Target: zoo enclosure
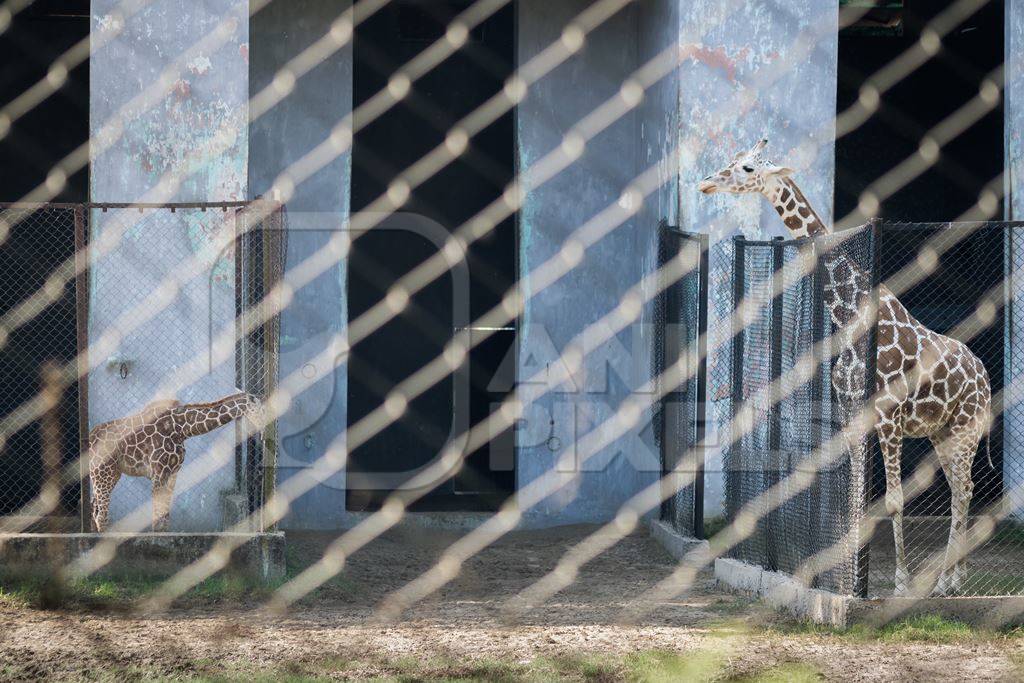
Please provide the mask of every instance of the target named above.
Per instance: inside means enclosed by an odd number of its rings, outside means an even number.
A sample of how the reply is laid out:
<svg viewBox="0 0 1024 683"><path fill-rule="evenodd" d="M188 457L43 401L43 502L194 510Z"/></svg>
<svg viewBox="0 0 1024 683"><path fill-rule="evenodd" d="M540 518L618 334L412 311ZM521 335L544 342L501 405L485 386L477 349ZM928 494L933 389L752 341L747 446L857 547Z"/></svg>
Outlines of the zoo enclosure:
<svg viewBox="0 0 1024 683"><path fill-rule="evenodd" d="M655 376L663 376L664 392L655 415L655 432L661 455L663 494L660 517L682 536L703 538L704 441L705 437L708 275L708 235L683 232L663 222L659 224L658 266L661 277L658 296L655 301ZM677 372L665 372L674 366Z"/></svg>
<svg viewBox="0 0 1024 683"><path fill-rule="evenodd" d="M837 403L829 374L844 346L823 299L826 283L822 262L838 253L894 292L914 317L931 330L963 341L983 362L992 385L994 422L990 433L992 465L988 462L984 438L973 462L974 493L969 512L966 581L960 593L968 595L1014 595L1023 593L1024 523L1024 413L1020 408L1021 332L1013 311L1022 291L1021 223L998 222L951 224L875 222L847 232L816 239L759 241L736 238L732 244L733 307L748 302L735 317L730 358L732 443L725 456L727 515L732 522L744 508L759 514L753 533L730 551L730 557L776 571L795 574L813 586L844 594L882 596L893 593L895 564L891 523L885 508L885 480L882 459L873 433L865 435L865 471L855 473L843 434L851 415ZM904 438L902 452L905 546L911 577L939 575L949 529L949 489L929 440ZM876 341L873 329L855 341L870 365L861 379L873 378ZM859 410L867 408L875 383L869 381Z"/></svg>
<svg viewBox="0 0 1024 683"><path fill-rule="evenodd" d="M91 531L88 467L85 457L89 429L104 421L133 414L158 397L154 392L175 388L172 378L179 373L182 402L210 401L239 388L265 399L275 387L278 317L272 291L282 275L285 217L282 205L260 202L147 204L0 204L0 223L5 240L0 252L0 325L6 331L0 350L0 376L9 390L0 411L0 531ZM269 424L261 441L255 437L236 445L232 463L216 476L189 481L187 475L179 478L175 496L210 509L206 532L230 525L232 517L259 511L274 482L274 423ZM149 481L122 479L113 493L112 520L149 508ZM44 416L31 409L45 364L52 363L62 370L58 405ZM224 362L215 362L213 340L234 320L233 349ZM44 421L55 416L49 439L59 438L60 465L44 462ZM40 509L37 502L44 483L59 480L60 498L55 509ZM188 354L207 354L202 373L186 373L185 366L197 360ZM195 439L190 440L183 475L197 455Z"/></svg>

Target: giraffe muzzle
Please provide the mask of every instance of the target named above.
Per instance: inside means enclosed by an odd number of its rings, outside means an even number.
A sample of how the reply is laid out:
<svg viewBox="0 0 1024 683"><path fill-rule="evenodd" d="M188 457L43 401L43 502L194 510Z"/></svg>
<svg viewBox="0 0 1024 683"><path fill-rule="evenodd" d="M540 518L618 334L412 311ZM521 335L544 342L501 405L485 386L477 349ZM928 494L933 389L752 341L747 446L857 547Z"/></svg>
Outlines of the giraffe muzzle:
<svg viewBox="0 0 1024 683"><path fill-rule="evenodd" d="M714 181L708 179L704 179L699 183L698 188L703 194L709 194L713 193L717 190L717 186Z"/></svg>

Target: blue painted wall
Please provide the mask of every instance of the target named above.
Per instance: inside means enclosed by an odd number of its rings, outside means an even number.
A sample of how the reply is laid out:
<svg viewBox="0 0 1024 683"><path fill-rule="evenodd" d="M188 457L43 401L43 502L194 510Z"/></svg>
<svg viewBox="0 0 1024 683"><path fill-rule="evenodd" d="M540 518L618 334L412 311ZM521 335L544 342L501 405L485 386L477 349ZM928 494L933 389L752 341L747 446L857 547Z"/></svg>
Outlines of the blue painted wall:
<svg viewBox="0 0 1024 683"><path fill-rule="evenodd" d="M746 150L762 137L770 140L768 154L774 161L796 168L795 179L824 220L831 222L834 181L834 127L838 48L838 3L815 0L767 0L755 3L717 0L695 0L680 4L680 50L684 57L680 69L680 227L711 235L709 329L709 439L712 444L728 434L716 435L725 419L729 392L726 338L729 326L716 322L729 316L730 288L726 241L741 229L751 238L788 234L771 206L761 196L701 195L697 190L698 180L726 165L736 151ZM709 517L722 514L724 480L721 474L721 449L711 448L706 455L705 514Z"/></svg>
<svg viewBox="0 0 1024 683"><path fill-rule="evenodd" d="M90 133L96 137L118 112L125 114L123 134L108 150L92 145L90 197L99 202L166 201L217 201L245 199L247 171L247 97L248 3L244 0L197 0L186 7L172 0L156 0L125 22L118 12L118 0L93 0L91 14L92 39L112 39L90 55ZM94 341L113 328L125 334L121 346L109 359L101 358L89 377L90 425L133 413L155 398L159 387L177 370L209 353L210 341L234 320L234 261L223 250L235 233L230 214L194 211L94 212L89 223L94 244L110 230L126 229L125 237L110 254L94 257L91 274L89 333ZM172 530L207 530L221 528L220 493L234 485L232 448L213 454L211 446L225 435L222 430L189 441L185 468L180 475L171 520ZM122 318L125 312L148 302L158 284L179 271L180 264L197 256L204 262L204 273L188 282L165 310L148 322ZM234 353L224 363L206 367L203 376L175 393L184 402L213 400L235 391ZM141 507L149 515L150 485L145 479L124 478L114 492L111 510L114 521ZM147 108L130 104L173 65L172 87ZM192 49L193 44L226 20L229 30L208 49ZM169 193L151 194L161 178L178 177L181 185ZM197 475L194 467L215 457L223 458L224 466ZM128 377L120 378L121 363L127 363Z"/></svg>
<svg viewBox="0 0 1024 683"><path fill-rule="evenodd" d="M346 272L344 260L296 292L294 299L281 316L281 380L294 376L295 397L288 411L279 421L280 448L278 477L281 482L323 455L327 446L346 429L346 380L344 348L346 337ZM352 55L350 42L300 79L288 97L252 124L250 131L249 196L266 194L279 173L328 138L333 127L352 111ZM347 0L276 0L252 17L251 93L255 94L270 83L285 63L327 33L333 21L351 5ZM336 232L347 227L349 209L350 155L347 151L297 187L294 196L288 199L286 268L290 271L321 248ZM345 475L343 470L295 501L282 524L285 528L338 528L345 513ZM322 351L333 348L328 361Z"/></svg>
<svg viewBox="0 0 1024 683"><path fill-rule="evenodd" d="M671 192L661 197L663 204L642 220L635 216L587 251L582 263L554 285L532 295L522 317L518 376L521 383L541 371L586 327L617 307L624 293L652 268L654 226L646 224L653 215L672 204ZM581 159L541 187L528 191L521 214L520 276L524 276L557 253L568 236L590 218L615 202L636 174L641 160L646 162L663 144L653 129L663 124L666 116L647 109L649 154L638 144L640 117L634 110L589 142ZM520 433L517 468L519 484L523 486L555 468L575 442L613 414L619 404L650 377L649 341L638 327L624 331L589 354L574 383L540 399L526 415L526 426ZM637 66L639 11L632 4L591 33L583 50L535 84L517 112L517 158L522 170L559 145L575 123L617 92ZM660 476L648 412L633 430L583 465L571 458L560 469L582 470L569 485L525 515L528 525L600 521L610 518L627 498ZM559 1L521 0L518 7L519 29L518 62L522 64L559 38L565 25L589 4L581 0ZM546 437L553 432L562 447L550 449ZM647 26L656 17L644 16Z"/></svg>

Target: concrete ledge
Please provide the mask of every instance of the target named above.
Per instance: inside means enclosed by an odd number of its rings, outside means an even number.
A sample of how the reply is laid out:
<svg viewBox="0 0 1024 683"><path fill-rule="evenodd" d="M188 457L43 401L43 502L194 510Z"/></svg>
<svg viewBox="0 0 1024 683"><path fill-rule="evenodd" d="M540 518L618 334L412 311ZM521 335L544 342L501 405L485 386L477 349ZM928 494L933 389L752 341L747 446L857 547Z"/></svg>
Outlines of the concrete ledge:
<svg viewBox="0 0 1024 683"><path fill-rule="evenodd" d="M696 559L710 552L708 541L685 536L676 531L671 525L661 520L652 520L649 527L651 536L668 551L671 556L678 560L686 560Z"/></svg>
<svg viewBox="0 0 1024 683"><path fill-rule="evenodd" d="M765 570L760 567L732 559L716 559L715 564L715 577L719 584L742 593L759 597L773 607L787 611L797 617L840 628L861 624L876 627L896 621L923 615L938 616L973 626L997 628L1024 624L1024 596L937 597L862 599L806 587L787 574Z"/></svg>
<svg viewBox="0 0 1024 683"><path fill-rule="evenodd" d="M850 603L854 598L807 587L787 574L765 570L760 567L731 559L715 559L715 578L720 584L739 592L760 597L772 607L785 610L798 617L840 628L846 628Z"/></svg>
<svg viewBox="0 0 1024 683"><path fill-rule="evenodd" d="M283 533L170 533L120 533L99 534L93 533L47 534L42 533L0 534L0 567L9 571L48 571L58 564L65 565L89 553L104 539L118 540L115 558L103 568L103 573L132 572L172 573L194 562L206 554L219 539L231 538L240 544L232 553L228 567L260 581L271 581L283 578L285 570L285 538Z"/></svg>

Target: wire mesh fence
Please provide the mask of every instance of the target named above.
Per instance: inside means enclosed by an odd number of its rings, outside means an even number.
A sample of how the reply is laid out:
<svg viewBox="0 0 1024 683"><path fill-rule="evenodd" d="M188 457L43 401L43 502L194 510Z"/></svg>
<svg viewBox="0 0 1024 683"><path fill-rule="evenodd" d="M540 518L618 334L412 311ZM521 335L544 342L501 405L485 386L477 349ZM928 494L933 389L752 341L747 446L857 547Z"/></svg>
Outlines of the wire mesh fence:
<svg viewBox="0 0 1024 683"><path fill-rule="evenodd" d="M983 438L947 459L939 436L926 436L910 421L899 455L899 474L905 482L919 482L915 496L905 496L903 525L906 565L911 577L941 575L947 546L956 544L954 493L967 490L965 529L968 551L962 562L962 580L955 593L966 595L1018 595L1024 592L1023 551L1019 520L1024 498L1019 488L1024 470L1018 451L1021 429L1016 401L1003 388L1014 383L1020 352L1014 312L1021 263L1015 261L1022 225L1013 223L992 222L984 223L883 223L878 226L882 247L878 266L884 279L909 266L925 274L898 296L914 320L930 330L962 341L981 365L993 397L991 428ZM869 545L869 595L887 595L898 589L894 533L888 518L879 519ZM882 502L888 488L885 457L878 452L869 471L869 501ZM938 406L944 393L963 393L956 371L944 385L930 391ZM957 478L957 457L965 456L965 478ZM946 410L957 410L951 402ZM1001 397L1007 400L1005 413Z"/></svg>
<svg viewBox="0 0 1024 683"><path fill-rule="evenodd" d="M655 417L655 433L660 445L663 481L666 487L666 495L661 507L661 519L669 523L675 531L685 536L703 538L703 488L706 375L707 289L708 283L707 236L681 231L664 223L659 225L658 267L663 270L674 259L681 264L684 275L662 284L655 305L655 376L662 376L666 387Z"/></svg>
<svg viewBox="0 0 1024 683"><path fill-rule="evenodd" d="M905 439L902 479L908 480L898 542L888 532L892 463L857 424L857 415L875 407L877 327L872 323L877 283L914 262L932 275L899 291L911 314L932 330L964 339L987 371L993 392L1011 389L1016 370L1012 303L1017 299L1016 280L1002 277L1017 268L1014 232L978 230L924 224L911 226L876 225L816 240L732 241L713 248L730 266L709 274L707 238L663 226L658 234L658 273L645 272L617 305L615 323L632 324L658 276L652 377L657 388L654 433L661 451L661 477L621 506L600 511L615 529L572 547L548 577L522 590L543 600L577 581L580 567L622 539L653 508L682 535L703 537L705 361L710 348L713 405L725 408L725 496L729 521L739 525L740 540L726 551L731 557L802 577L813 563L809 583L847 595L900 593L911 576L946 573L955 530L956 467ZM53 205L12 211L26 238L70 239L70 250L46 252L54 262L21 275L1 313L0 345L11 347L3 368L22 395L9 397L13 407L33 402L46 361L72 365L79 353L83 380L65 388L60 406L3 433L9 454L16 445L24 467L12 480L11 511L16 515L47 495L46 482L61 463L70 466L90 427L138 415L125 433L139 442L180 423L190 427L188 456L180 478L169 480L180 504L158 515L154 472L129 468L105 477L114 526L141 510L175 530L264 529L327 475L352 473L349 451L404 414L427 387L461 364L476 341L455 333L440 355L371 405L373 420L338 425L337 439L272 499L276 441L272 422L260 438L213 439L211 432L272 397L277 383L277 282L283 279L284 215L252 217L236 205L171 206ZM611 100L567 128L552 163L524 164L524 176L502 188L497 210L481 213L443 244L444 262L383 284L368 315L350 321L349 338L364 338L407 308L411 293L453 269L468 245L521 208L526 195L582 157L585 146L607 125L638 106L671 58L653 61L629 77ZM997 395L989 466L977 453L966 481L975 489L957 538L967 541L966 578L953 592L1014 594L1018 507L1012 503L1021 478L1014 467L1016 412L1000 418L1002 397ZM514 108L547 71L579 51L603 16L630 3L601 1L566 27L539 65L529 62L503 85L500 98L449 128L443 145L405 172L388 174L387 191L362 215L364 232L404 205L416 187L462 154L482 126L480 111ZM504 282L481 330L503 330L528 316L525 302L571 271L592 287L584 262L595 257L591 247L633 216L655 186L679 181L677 167L654 183L642 172L594 218L581 209L578 229L557 236L559 268L536 268L525 258L520 282ZM453 580L470 560L580 475L558 461L549 480L539 466L492 519L450 546L418 577L405 576L374 614L398 615ZM479 30L454 20L441 35L450 45L388 80L385 98L337 122L319 146L280 173L272 192L288 197L323 165L353 149L353 133L405 98L415 81ZM411 497L387 490L379 509L317 553L309 567L273 594L272 607L291 606L343 571L351 554L381 537L406 514ZM231 540L219 539L215 548L160 587L146 609L163 606L221 568ZM591 455L628 430L647 403L631 397L579 439ZM510 432L522 407L514 391L493 413L473 414L474 448ZM282 69L248 112L254 120L286 96L324 50L304 51L301 70ZM58 514L73 521L97 489L77 486L77 475L61 487ZM911 172L870 185L857 210L872 216L893 189L910 181ZM916 65L905 60L860 91L865 110ZM922 137L920 156L926 161L960 133L965 116ZM331 52L351 40L355 22L340 17L330 28ZM49 247L16 241L9 255L33 265ZM735 110L745 113L769 85L742 72L739 81L752 97ZM922 34L923 60L933 55L952 25ZM693 145L671 150L651 168L671 167L677 157L693 162ZM331 263L346 257L348 236L322 248ZM117 237L83 261L74 250L109 235ZM216 350L221 328L232 329L230 353ZM709 304L724 322L707 339ZM999 86L986 80L978 97L998 100ZM55 379L50 372L40 395L52 401ZM660 272L675 261L683 262L681 278ZM992 319L978 330L964 326L967 317ZM199 360L206 364L199 376L179 372ZM58 464L52 447L56 438L67 441ZM209 68L197 59L187 68L198 76ZM442 458L457 465L466 459L453 450ZM103 339L114 341L109 351L93 352ZM516 380L529 381L523 365L515 367ZM708 296L716 286L733 297ZM20 422L10 409L3 425ZM850 116L835 126L849 133ZM182 264L199 261L194 273Z"/></svg>
<svg viewBox="0 0 1024 683"><path fill-rule="evenodd" d="M0 216L12 228L4 253L5 268L3 325L11 331L2 351L3 372L16 391L9 392L4 417L5 450L0 498L9 523L19 530L54 527L53 516L65 518L60 528L90 530L96 491L103 497L104 513L113 524L150 506L162 470L176 494L169 529L218 530L261 508L274 477L264 473L274 462L260 438L247 437L229 454L212 452L216 440L205 434L225 424L224 400L240 391L264 401L274 388L276 372L277 312L273 291L283 268L283 210L234 204L138 206L92 204L84 205L11 205ZM63 465L68 467L59 507L39 517L31 504L43 487L42 417L26 410L40 384L30 376L47 363L60 364L75 381L64 388L58 412ZM124 434L102 468L86 456L76 469L80 452L98 456L97 439L132 415L142 422ZM214 346L226 327L235 331L235 350L222 361ZM206 359L199 378L176 386L173 378L197 359ZM188 460L180 462L182 453L160 451L163 437L187 439ZM113 249L99 246L110 232L123 236Z"/></svg>
<svg viewBox="0 0 1024 683"><path fill-rule="evenodd" d="M739 435L726 453L726 505L731 521L753 500L762 502L754 532L730 552L731 557L772 570L798 574L812 585L845 594L884 596L922 590L938 595L1018 595L1023 586L1019 524L1021 467L1014 452L1020 440L1017 409L1002 406L1013 394L1017 335L1013 315L1019 266L1016 262L1019 224L990 222L949 224L871 224L847 233L805 240L754 241L738 238L733 242L735 301L747 300L750 308L739 315L732 350L732 425ZM961 428L971 422L976 387L979 395L992 395L991 428L960 439ZM868 316L866 283L885 281L899 293L882 286L875 334L861 324ZM859 411L868 411L876 427L864 433L854 422ZM811 483L803 488L797 475L804 466ZM797 358L814 359L802 373ZM863 381L875 373L872 361L878 364L877 383Z"/></svg>
<svg viewBox="0 0 1024 683"><path fill-rule="evenodd" d="M58 278L73 272L76 238L80 241L84 234L82 208L66 205L27 207L0 205L0 232L10 236L0 255L0 270L3 274L0 291L0 325L6 331L0 344L0 380L5 388L3 403L3 456L0 460L0 527L39 530L51 527L59 519L61 528L75 530L80 527L79 510L81 487L77 478L62 485L59 506L43 519L37 516L31 504L39 495L44 477L42 421L36 420L12 429L6 426L16 421L18 409L31 401L41 389L41 371L47 362L66 364L74 361L81 343L80 336L85 324L83 312L77 305L79 290L74 286L64 286ZM78 384L74 383L64 392L56 410L58 433L65 465L74 461L79 451L82 426L79 420ZM29 303L33 294L48 287L49 282L53 288L44 301Z"/></svg>
<svg viewBox="0 0 1024 683"><path fill-rule="evenodd" d="M733 435L724 456L726 516L731 522L749 505L757 505L755 529L729 552L729 557L777 571L793 573L809 559L821 553L830 554L826 569L810 579L813 586L849 594L856 590L861 570L855 530L859 520L864 488L855 475L858 457L863 464L864 436L849 432L865 398L864 366L868 337L840 337L827 346L835 303L856 294L834 279L836 269L865 274L872 271L872 231L865 227L853 235L831 236L809 240L733 240L733 303L741 308L733 319L730 416ZM810 476L809 486L800 475Z"/></svg>

